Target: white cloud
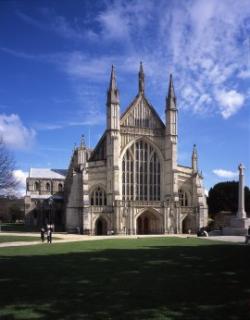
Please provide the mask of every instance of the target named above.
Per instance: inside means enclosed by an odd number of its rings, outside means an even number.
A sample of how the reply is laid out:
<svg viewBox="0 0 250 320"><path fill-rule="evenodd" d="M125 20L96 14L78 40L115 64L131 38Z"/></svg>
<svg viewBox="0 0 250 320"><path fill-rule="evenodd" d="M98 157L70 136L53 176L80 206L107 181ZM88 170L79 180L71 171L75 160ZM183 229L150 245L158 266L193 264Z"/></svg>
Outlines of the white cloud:
<svg viewBox="0 0 250 320"><path fill-rule="evenodd" d="M80 52L76 51L70 54L66 57L65 61L62 61L61 67L65 72L71 76L78 78L89 78L97 80L104 80L104 76L106 79L112 63L112 57L93 58L87 56Z"/></svg>
<svg viewBox="0 0 250 320"><path fill-rule="evenodd" d="M97 20L98 20L101 25L102 29L102 33L105 38L112 39L112 40L117 39L121 39L128 38L129 36L129 20L125 17L127 16L123 15L122 11L117 8L113 9L114 8L110 8L110 9L104 12L100 13Z"/></svg>
<svg viewBox="0 0 250 320"><path fill-rule="evenodd" d="M219 107L222 115L225 120L240 110L244 104L245 99L244 95L241 94L234 90L227 91L223 90L216 92L216 99L219 104Z"/></svg>
<svg viewBox="0 0 250 320"><path fill-rule="evenodd" d="M19 169L13 171L13 175L16 179L18 182L17 195L20 196L24 196L26 192L26 179L28 176L28 172L23 171Z"/></svg>
<svg viewBox="0 0 250 320"><path fill-rule="evenodd" d="M35 137L36 133L34 129L25 127L21 120L17 114L9 114L11 115L0 114L0 135L3 139L4 142L8 148L17 149L22 149L29 148L33 144Z"/></svg>
<svg viewBox="0 0 250 320"><path fill-rule="evenodd" d="M239 78L246 79L250 78L250 70L241 70L238 75Z"/></svg>
<svg viewBox="0 0 250 320"><path fill-rule="evenodd" d="M240 7L233 1L220 1L214 0L206 1L201 0L197 1L182 2L182 4L167 11L165 15L166 19L161 23L162 29L162 33L166 38L171 40L163 41L162 45L169 48L172 53L172 59L174 67L174 72L177 76L176 83L180 83L181 88L188 84L194 87L197 82L199 85L198 96L187 99L186 92L181 91L181 97L180 106L183 99L187 107L195 112L207 112L216 111L216 102L215 90L221 90L226 87L230 91L235 89L235 83L233 89L232 86L234 75L244 68L247 63L246 54L242 55L242 47L239 38L244 39L248 37L249 24L247 22L250 12L249 0L242 1ZM240 110L241 99L236 102L238 109L234 106L230 106L231 110L223 108L219 110L223 118L225 118ZM205 100L199 107L199 97L205 94L209 94L210 98ZM172 23L170 27L168 16L172 17Z"/></svg>
<svg viewBox="0 0 250 320"><path fill-rule="evenodd" d="M238 173L236 172L231 171L222 169L215 169L214 168L213 173L216 175L221 178L234 178L238 176Z"/></svg>
<svg viewBox="0 0 250 320"><path fill-rule="evenodd" d="M93 37L93 34L90 35L83 32L82 33L76 20L72 25L69 21L68 22L64 16L55 15L52 10L44 8L39 10L41 14L39 18L35 18L30 16L25 13L20 11L16 11L16 15L22 20L26 23L35 27L39 29L55 33L62 37L70 39L78 40L82 40L89 36Z"/></svg>
<svg viewBox="0 0 250 320"><path fill-rule="evenodd" d="M70 40L75 39L86 39L105 46L114 44L119 46L119 50L112 50L109 55L95 56L90 56L85 52L74 52L51 56L39 56L39 59L54 63L61 66L62 70L75 79L84 78L95 81L106 80L112 63L119 65L119 70L124 74L137 71L139 60L144 61L147 78L150 86L158 89L165 88L169 72L174 74L179 107L191 110L195 113L205 114L218 111L225 120L239 111L249 97L244 92L238 93L239 84L235 83L235 79L241 80L249 78L249 38L250 26L249 21L250 11L249 0L241 0L240 6L235 0L203 0L177 1L179 2L161 0L157 1L157 6L151 1L131 0L133 1L120 0L122 1L104 3L105 8L99 11L96 16L92 16L92 23L77 20L68 21L64 16L57 16L49 9L44 10L40 19L35 19L19 12L18 16L24 21L41 29L52 31ZM21 57L34 59L33 55L12 52L8 48L10 54L15 54ZM216 108L216 102L220 102L220 108ZM97 28L93 29L93 20ZM224 97L219 93L224 91Z"/></svg>

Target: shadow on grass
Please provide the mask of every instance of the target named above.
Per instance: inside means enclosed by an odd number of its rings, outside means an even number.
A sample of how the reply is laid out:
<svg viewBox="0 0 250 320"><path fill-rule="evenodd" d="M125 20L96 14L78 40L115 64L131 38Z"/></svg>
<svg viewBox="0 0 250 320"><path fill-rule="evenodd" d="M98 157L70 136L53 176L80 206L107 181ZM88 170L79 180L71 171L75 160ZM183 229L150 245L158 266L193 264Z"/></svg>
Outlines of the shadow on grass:
<svg viewBox="0 0 250 320"><path fill-rule="evenodd" d="M250 251L248 247L235 245L214 245L194 246L154 246L135 249L116 249L108 248L101 250L63 253L47 255L1 256L0 264L1 268L0 277L1 294L0 307L0 319L91 319L241 319L248 318L250 310L250 284L249 275Z"/></svg>

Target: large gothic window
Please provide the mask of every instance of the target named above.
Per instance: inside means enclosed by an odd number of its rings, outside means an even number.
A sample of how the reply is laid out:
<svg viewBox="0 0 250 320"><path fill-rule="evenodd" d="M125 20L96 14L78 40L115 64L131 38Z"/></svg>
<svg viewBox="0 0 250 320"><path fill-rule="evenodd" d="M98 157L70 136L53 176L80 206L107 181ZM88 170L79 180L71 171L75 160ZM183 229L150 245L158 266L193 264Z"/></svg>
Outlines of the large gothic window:
<svg viewBox="0 0 250 320"><path fill-rule="evenodd" d="M91 199L91 205L100 206L106 205L106 194L104 190L101 188L100 187L96 188L96 189L92 191L90 199Z"/></svg>
<svg viewBox="0 0 250 320"><path fill-rule="evenodd" d="M149 144L141 140L135 143L128 149L124 155L122 163L122 186L123 200L142 200L146 201L153 200L160 200L160 162L156 152L153 147Z"/></svg>

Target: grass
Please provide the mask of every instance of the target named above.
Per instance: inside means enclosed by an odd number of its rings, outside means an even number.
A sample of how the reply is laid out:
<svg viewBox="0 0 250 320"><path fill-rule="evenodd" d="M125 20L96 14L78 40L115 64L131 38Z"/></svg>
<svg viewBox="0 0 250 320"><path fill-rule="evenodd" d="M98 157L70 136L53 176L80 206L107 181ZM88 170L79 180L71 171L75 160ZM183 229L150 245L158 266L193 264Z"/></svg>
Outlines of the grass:
<svg viewBox="0 0 250 320"><path fill-rule="evenodd" d="M7 235L1 235L0 233L0 243L9 242L27 241L27 242L32 241L39 241L40 239L39 237L27 236L23 236Z"/></svg>
<svg viewBox="0 0 250 320"><path fill-rule="evenodd" d="M249 275L250 253L250 246L214 242L202 239L155 238L128 240L103 240L23 247L0 248L0 284L1 288L0 311L0 319L51 319L55 320L96 319L136 319L140 320L151 319L155 320L166 319L247 319L250 311L250 279Z"/></svg>
<svg viewBox="0 0 250 320"><path fill-rule="evenodd" d="M40 235L36 237L34 236L25 236L7 235L1 235L0 233L0 243L13 242L24 242L37 241L41 241ZM52 236L52 243L53 241L54 240L61 240L61 238L56 237ZM45 235L45 242L47 242L46 233ZM1 320L1 317L0 319Z"/></svg>

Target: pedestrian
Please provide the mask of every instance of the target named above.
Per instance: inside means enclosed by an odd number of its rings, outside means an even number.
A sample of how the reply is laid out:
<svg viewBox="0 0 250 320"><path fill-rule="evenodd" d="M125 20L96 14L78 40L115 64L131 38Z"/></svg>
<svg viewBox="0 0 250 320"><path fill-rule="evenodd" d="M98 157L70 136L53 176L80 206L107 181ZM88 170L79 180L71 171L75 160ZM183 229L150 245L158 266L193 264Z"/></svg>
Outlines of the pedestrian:
<svg viewBox="0 0 250 320"><path fill-rule="evenodd" d="M41 231L41 239L43 243L45 239L45 230L42 226Z"/></svg>
<svg viewBox="0 0 250 320"><path fill-rule="evenodd" d="M53 228L51 228L50 237L50 243L52 243L52 234Z"/></svg>
<svg viewBox="0 0 250 320"><path fill-rule="evenodd" d="M47 242L51 244L52 242L52 232L51 228L48 228L47 233Z"/></svg>

